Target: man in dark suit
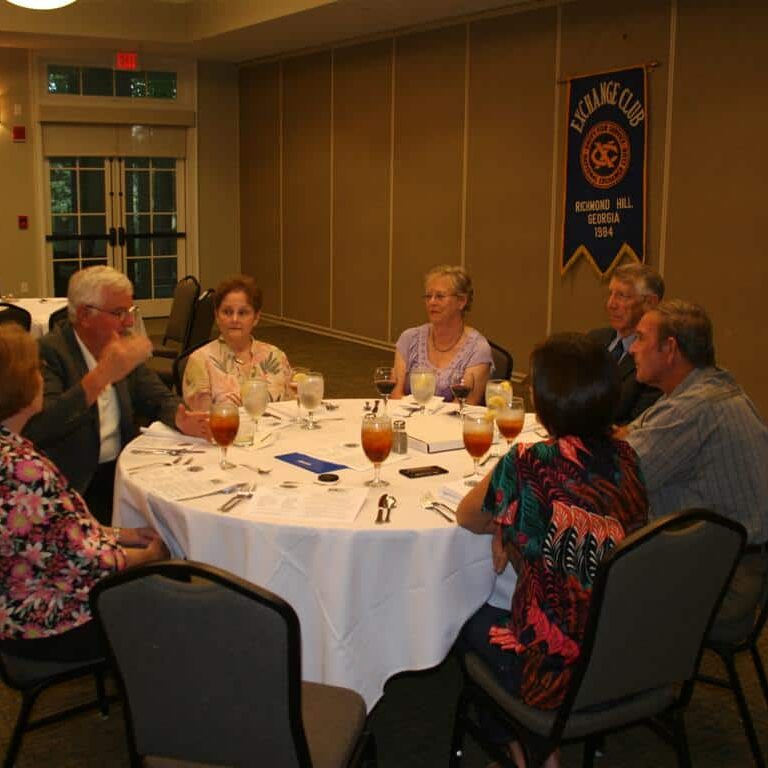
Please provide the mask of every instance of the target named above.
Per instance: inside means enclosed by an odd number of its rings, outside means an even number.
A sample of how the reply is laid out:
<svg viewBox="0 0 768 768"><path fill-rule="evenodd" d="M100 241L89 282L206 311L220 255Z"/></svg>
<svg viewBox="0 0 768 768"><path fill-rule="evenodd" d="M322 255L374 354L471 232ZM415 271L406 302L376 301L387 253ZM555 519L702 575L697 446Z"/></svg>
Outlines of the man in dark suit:
<svg viewBox="0 0 768 768"><path fill-rule="evenodd" d="M111 518L115 465L119 451L137 434L136 415L163 422L186 434L207 437L210 433L206 414L187 411L183 404L144 363L151 354L151 342L145 336L131 335L134 313L132 285L126 276L110 267L96 266L81 270L71 277L68 289L69 322L40 339L40 349L44 379L44 410L28 422L23 434L50 456L85 499L94 515L107 525Z"/></svg>
<svg viewBox="0 0 768 768"><path fill-rule="evenodd" d="M621 396L615 420L617 424L625 424L633 420L658 399L661 394L660 390L637 381L634 361L628 350L634 340L637 324L646 311L653 308L664 298L664 283L662 277L654 270L643 264L633 263L618 267L611 276L606 306L610 327L592 330L588 335L607 348L617 361L621 377Z"/></svg>

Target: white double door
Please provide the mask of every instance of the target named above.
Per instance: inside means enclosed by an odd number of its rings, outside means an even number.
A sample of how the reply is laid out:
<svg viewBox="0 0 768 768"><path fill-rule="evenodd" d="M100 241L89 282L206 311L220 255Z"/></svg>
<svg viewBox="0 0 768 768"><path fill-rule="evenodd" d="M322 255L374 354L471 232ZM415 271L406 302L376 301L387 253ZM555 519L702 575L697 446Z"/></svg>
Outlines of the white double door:
<svg viewBox="0 0 768 768"><path fill-rule="evenodd" d="M183 160L169 157L108 157L80 155L45 157L45 165L48 224L46 238L49 287L55 296L65 296L70 275L81 268L98 264L108 264L125 273L134 284L134 297L145 317L168 315L174 285L186 272L185 193L185 169Z"/></svg>

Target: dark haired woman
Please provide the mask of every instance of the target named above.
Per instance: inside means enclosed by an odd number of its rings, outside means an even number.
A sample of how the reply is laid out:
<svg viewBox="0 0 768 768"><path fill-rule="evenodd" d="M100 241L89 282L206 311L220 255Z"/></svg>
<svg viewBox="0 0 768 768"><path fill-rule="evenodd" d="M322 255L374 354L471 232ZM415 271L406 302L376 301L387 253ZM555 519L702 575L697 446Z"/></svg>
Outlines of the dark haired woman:
<svg viewBox="0 0 768 768"><path fill-rule="evenodd" d="M528 445L518 443L462 501L456 514L461 525L477 533L494 533L500 529L503 553L493 553L497 569L506 555L519 573L509 612L485 606L464 626L463 643L486 659L504 688L530 706L548 710L559 706L569 682L572 666L579 657L597 563L628 533L647 523L647 500L636 455L628 443L611 438L611 425L619 394L618 370L605 349L582 334L557 334L535 348L531 357L532 394L538 419L551 435L547 441ZM514 746L511 753L523 765L519 747ZM546 765L559 765L556 752Z"/></svg>
<svg viewBox="0 0 768 768"><path fill-rule="evenodd" d="M220 333L219 338L195 351L190 357L184 373L183 396L187 406L193 410L208 410L213 402L228 400L240 405L240 384L248 378L263 378L267 383L271 401L293 398L289 388L291 369L285 354L275 346L253 339L252 332L259 320L262 303L262 293L254 278L244 275L236 275L221 282L216 288L214 302L217 323Z"/></svg>

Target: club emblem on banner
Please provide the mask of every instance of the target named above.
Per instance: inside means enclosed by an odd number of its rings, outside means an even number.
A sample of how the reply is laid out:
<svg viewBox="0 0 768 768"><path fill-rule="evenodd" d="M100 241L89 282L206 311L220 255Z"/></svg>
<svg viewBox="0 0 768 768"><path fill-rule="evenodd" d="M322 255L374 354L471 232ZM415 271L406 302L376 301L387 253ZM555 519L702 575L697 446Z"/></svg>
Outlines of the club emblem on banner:
<svg viewBox="0 0 768 768"><path fill-rule="evenodd" d="M573 79L569 85L562 268L563 273L580 256L586 256L601 274L607 273L622 256L628 255L641 262L645 257L645 147L647 127L646 88L645 68L637 68Z"/></svg>

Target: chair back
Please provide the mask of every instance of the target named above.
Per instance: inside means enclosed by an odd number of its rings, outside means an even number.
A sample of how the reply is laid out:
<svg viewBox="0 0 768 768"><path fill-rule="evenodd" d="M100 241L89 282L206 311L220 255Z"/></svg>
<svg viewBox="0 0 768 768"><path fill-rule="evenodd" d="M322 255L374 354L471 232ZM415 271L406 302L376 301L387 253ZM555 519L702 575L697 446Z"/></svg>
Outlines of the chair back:
<svg viewBox="0 0 768 768"><path fill-rule="evenodd" d="M206 345L209 340L205 340L188 349L173 360L172 367L172 382L178 395L183 398L183 384L184 374L190 355L198 349Z"/></svg>
<svg viewBox="0 0 768 768"><path fill-rule="evenodd" d="M507 350L495 343L489 340L489 344L491 348L494 369L493 378L509 379L513 371L513 357Z"/></svg>
<svg viewBox="0 0 768 768"><path fill-rule="evenodd" d="M0 324L11 323L15 323L23 327L26 331L30 331L32 322L31 315L26 309L11 303L4 302L0 302Z"/></svg>
<svg viewBox="0 0 768 768"><path fill-rule="evenodd" d="M68 323L68 307L64 306L52 313L49 317L49 332L52 332Z"/></svg>
<svg viewBox="0 0 768 768"><path fill-rule="evenodd" d="M188 343L186 349L192 348L210 340L213 335L213 330L215 317L214 304L215 291L209 288L204 291L196 302L189 335Z"/></svg>
<svg viewBox="0 0 768 768"><path fill-rule="evenodd" d="M301 716L300 628L294 609L278 597L218 569L197 563L180 561L153 564L119 573L100 582L91 592L91 606L104 632L126 701L129 735L136 754L233 766L271 765L310 766L310 759Z"/></svg>
<svg viewBox="0 0 768 768"><path fill-rule="evenodd" d="M170 312L162 342L163 346L167 346L169 343L181 350L187 347L195 304L200 292L200 285L196 278L190 274L178 281L174 289L173 298Z"/></svg>
<svg viewBox="0 0 768 768"><path fill-rule="evenodd" d="M572 682L558 718L563 725L571 708L578 710L604 705L641 692L687 683L688 693L700 659L704 640L745 545L746 533L741 525L707 510L692 509L663 518L629 536L601 563L595 581L580 662L574 670Z"/></svg>

